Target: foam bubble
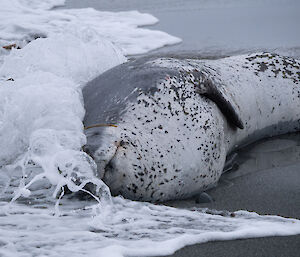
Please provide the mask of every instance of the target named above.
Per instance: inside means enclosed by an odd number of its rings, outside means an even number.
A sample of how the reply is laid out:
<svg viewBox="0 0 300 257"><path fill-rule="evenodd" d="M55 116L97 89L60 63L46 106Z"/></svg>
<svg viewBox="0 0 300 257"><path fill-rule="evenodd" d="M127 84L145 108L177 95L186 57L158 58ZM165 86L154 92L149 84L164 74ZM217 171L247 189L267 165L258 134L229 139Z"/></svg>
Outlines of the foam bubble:
<svg viewBox="0 0 300 257"><path fill-rule="evenodd" d="M125 61L126 59L118 48L108 41L87 30L81 33L72 31L65 34L58 33L48 38L43 38L32 41L21 49L12 49L10 54L4 57L4 62L0 69L0 76L2 80L0 91L0 115L1 119L0 130L0 138L3 145L0 154L0 166L4 166L14 162L13 168L20 166L23 170L31 162L42 167L47 178L54 184L61 186L67 184L74 189L70 181L72 178L70 170L65 175L69 180L65 181L59 171L67 169L67 165L81 177L90 178L95 169L95 165L88 155L81 151L81 147L86 143L82 121L85 113L80 86L89 80L108 69ZM19 191L18 195L25 195Z"/></svg>
<svg viewBox="0 0 300 257"><path fill-rule="evenodd" d="M37 255L56 256L59 251L61 255L84 256L106 256L110 257L137 256L149 256L168 255L187 245L215 240L230 240L240 238L246 238L276 235L292 235L300 233L300 221L273 216L260 216L256 214L243 211L236 212L234 217L230 213L219 215L217 211L213 214L207 214L205 209L185 210L151 204L128 201L118 197L113 199L113 203L85 206L88 203L74 199L70 200L62 199L60 206L60 216L52 216L56 212L43 207L48 199L41 200L35 195L31 195L31 206L15 203L9 208L3 208L3 202L0 202L0 212L1 218L0 225L0 241L5 244L0 250L3 255L6 251L5 256L11 256L25 253L29 256Z"/></svg>
<svg viewBox="0 0 300 257"><path fill-rule="evenodd" d="M29 1L17 0L3 0L1 4L0 29L0 45L15 44L22 47L25 44L39 37L49 37L59 32L64 33L72 31L78 31L82 33L86 30L90 30L100 36L109 40L119 47L123 51L125 55L132 54L141 54L160 47L181 42L179 38L170 35L164 32L140 28L138 26L152 25L159 21L154 16L133 11L115 13L111 12L103 12L97 11L91 8L79 9L55 10L48 10L52 7L61 4L65 1L59 0L38 1L34 0Z"/></svg>

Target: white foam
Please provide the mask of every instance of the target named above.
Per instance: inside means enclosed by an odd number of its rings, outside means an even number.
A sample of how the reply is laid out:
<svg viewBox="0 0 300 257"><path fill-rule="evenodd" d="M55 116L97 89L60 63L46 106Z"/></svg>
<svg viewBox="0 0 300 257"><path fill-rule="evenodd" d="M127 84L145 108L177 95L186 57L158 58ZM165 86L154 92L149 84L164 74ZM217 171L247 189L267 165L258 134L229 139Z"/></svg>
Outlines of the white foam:
<svg viewBox="0 0 300 257"><path fill-rule="evenodd" d="M20 50L12 50L11 54L4 58L4 62L0 70L0 75L3 79L0 96L1 100L0 113L1 119L0 136L3 146L0 155L0 165L6 165L20 158L15 164L24 167L32 161L44 168L45 175L53 184L58 184L63 176L59 176L58 171L77 169L80 174L93 174L92 160L80 149L85 143L82 120L84 116L84 111L80 85L100 73L126 60L119 50L109 42L96 36L88 31L77 36L70 33L53 35L48 38L35 40ZM5 81L11 77L15 81Z"/></svg>
<svg viewBox="0 0 300 257"><path fill-rule="evenodd" d="M203 209L187 210L130 201L119 198L114 198L113 203L100 206L95 205L86 207L80 202L73 199L72 201L63 200L60 207L61 217L53 216L54 210L44 209L46 198L42 201L32 195L30 205L14 204L6 209L1 201L0 216L1 214L0 241L3 245L0 252L6 256L16 256L22 252L22 256L56 256L58 252L63 256L103 256L107 257L140 256L149 256L168 255L187 245L215 240L226 240L277 235L287 236L296 234L300 232L300 221L292 219L286 219L274 216L260 216L256 214L243 211L236 212L235 217L208 214Z"/></svg>
<svg viewBox="0 0 300 257"><path fill-rule="evenodd" d="M136 11L122 12L117 13L97 11L91 8L79 9L55 10L47 10L54 6L60 5L65 1L59 0L38 1L36 0L27 1L21 0L3 0L1 4L0 29L0 44L3 45L11 43L15 43L21 46L37 37L41 37L50 36L59 32L64 33L73 30L81 32L88 28L104 38L108 39L122 49L125 55L132 54L141 54L165 45L179 43L181 40L166 33L138 27L141 26L154 24L159 21L153 16L149 14L143 14Z"/></svg>

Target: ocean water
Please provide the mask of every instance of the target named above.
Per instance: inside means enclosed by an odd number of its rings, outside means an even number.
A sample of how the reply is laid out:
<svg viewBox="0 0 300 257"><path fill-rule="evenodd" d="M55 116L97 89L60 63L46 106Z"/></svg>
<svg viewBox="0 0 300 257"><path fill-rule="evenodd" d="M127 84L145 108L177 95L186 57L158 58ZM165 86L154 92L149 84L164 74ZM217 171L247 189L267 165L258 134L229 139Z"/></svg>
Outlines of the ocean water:
<svg viewBox="0 0 300 257"><path fill-rule="evenodd" d="M123 1L117 0L113 1L99 0L67 0L65 8L76 8L91 7L101 10L111 11L134 10L150 13L159 19L158 23L146 27L148 28L161 30L183 39L181 43L166 47L157 49L152 53L162 54L168 52L194 53L201 55L229 55L243 53L265 51L270 51L285 55L294 56L300 59L300 36L298 32L298 27L300 23L300 2L296 0L150 0L131 0Z"/></svg>
<svg viewBox="0 0 300 257"><path fill-rule="evenodd" d="M161 47L180 43L181 39L163 32L143 27L157 23L158 19L150 14L135 11L117 12L101 11L90 8L78 9L67 9L53 8L64 4L64 0L2 0L0 12L0 170L0 256L7 256L97 256L149 256L170 254L186 245L214 240L229 240L239 238L281 235L292 235L300 233L300 221L273 216L262 216L244 211L234 213L211 211L200 209L183 210L160 205L136 202L110 196L109 190L102 181L94 177L95 163L81 148L86 142L82 121L85 113L81 90L85 83L107 70L126 61L129 55L143 54ZM98 195L93 195L82 188L88 183L94 184ZM79 177L81 184L75 183Z"/></svg>

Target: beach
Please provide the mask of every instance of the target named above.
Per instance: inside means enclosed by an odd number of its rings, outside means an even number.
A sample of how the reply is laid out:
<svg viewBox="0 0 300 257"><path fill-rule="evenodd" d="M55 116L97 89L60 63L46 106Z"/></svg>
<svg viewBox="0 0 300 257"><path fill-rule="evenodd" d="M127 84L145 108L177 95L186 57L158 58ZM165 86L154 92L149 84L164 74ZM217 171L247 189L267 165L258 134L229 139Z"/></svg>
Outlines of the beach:
<svg viewBox="0 0 300 257"><path fill-rule="evenodd" d="M113 83L115 78L120 79L118 69L141 57L173 57L214 60L229 56L234 57L216 61L225 62L225 79L229 85L240 86L247 99L256 71L245 83L236 84L229 75L239 76L235 69L228 69L229 60L241 57L235 55L266 51L300 59L299 13L300 3L296 0L128 0L46 0L3 0L0 12L0 229L0 257L62 256L145 257L158 256L300 256L300 133L278 136L243 146L228 155L224 172L216 186L189 199L159 203L133 201L117 195L112 196L101 173L115 157L105 156L104 161L110 161L102 166L88 149L90 137L87 132L92 127L101 127L108 131L122 128L119 123L94 122L87 125L86 118L92 111L97 117L105 113L104 109L113 110L119 103L118 94L123 90L122 83ZM259 98L267 113L269 107L276 126L286 119L286 110L290 111L288 117L298 124L299 113L296 107L298 89L290 95L284 93L286 86L284 78L275 81L266 76L259 85L268 84L261 92L269 94L268 88L278 85L269 106L258 90L254 90L254 101L242 101L245 109ZM193 169L197 177L199 169L211 171L210 166L193 165L194 160L199 161L193 147L198 148L202 141L184 141L190 134L184 134L177 142L181 147L170 152L179 153L170 159L166 154L158 156L173 172L177 172L176 165L183 166L187 177L193 173L186 172ZM89 109L86 103L92 103L84 91L105 72L112 74L112 79L108 79L107 92L92 88L91 95L96 97L95 104ZM180 127L176 123L170 123L176 134L167 129L158 143L175 139ZM283 113L273 112L278 97L288 101L293 97L291 104L282 105ZM147 139L148 127L139 126L134 118L131 124L145 130L138 139ZM222 158L218 170L218 180L225 158L224 148L217 148ZM199 192L199 184L187 182L187 191ZM181 178L175 183L167 184L167 190L181 186ZM159 179L168 179L166 172L159 167ZM152 149L145 159L157 161ZM118 148L124 144L117 138L111 146ZM221 109L220 105L213 107L222 121ZM135 73L130 71L125 73L133 76L131 86L136 84ZM245 112L248 120L260 112ZM209 134L205 123L204 137L197 137L205 141ZM105 139L107 146L112 138L109 134ZM261 124L256 123L252 128L256 132ZM152 190L160 190L162 184L157 184ZM201 124L204 120L200 117L194 125ZM103 82L94 84L102 89ZM151 166L145 172L156 171ZM189 133L194 137L196 132L192 129ZM131 161L127 156L124 164ZM247 74L248 67L242 67Z"/></svg>
<svg viewBox="0 0 300 257"><path fill-rule="evenodd" d="M148 27L154 29L159 29L181 38L183 42L177 45L161 48L149 53L158 56L166 54L170 56L180 53L181 55L194 53L196 55L210 57L221 56L267 50L296 57L300 56L300 34L295 32L300 22L300 17L298 13L300 6L280 4L272 6L248 2L244 5L231 5L214 4L202 6L200 1L125 1L116 1L112 2L100 1L85 1L69 0L66 4L66 8L74 8L91 7L105 11L118 11L137 10L150 13L159 19L159 23ZM246 210L263 214L276 215L300 219L300 137L296 134L292 134L261 141L245 148L238 152L238 156L235 161L237 168L222 175L217 187L206 192L215 200L210 203L197 204L194 199L170 202L166 204L179 208L189 208L196 207L229 211ZM300 235L285 237L270 237L251 239L211 242L189 246L178 251L169 257L224 256L285 256L294 257L299 256L300 248Z"/></svg>
<svg viewBox="0 0 300 257"><path fill-rule="evenodd" d="M169 203L173 206L184 208L195 206L205 208L230 211L245 210L252 211L262 214L280 215L286 217L300 218L300 190L299 186L300 180L299 174L300 166L300 147L299 134L292 134L261 141L245 148L238 152L239 156L236 158L239 168L233 171L223 174L217 187L208 191L209 195L213 197L214 202L208 203L196 204L194 200ZM300 246L300 235L289 237L276 237L205 243L183 248L177 252L172 256L254 256L290 256L294 257L299 256Z"/></svg>

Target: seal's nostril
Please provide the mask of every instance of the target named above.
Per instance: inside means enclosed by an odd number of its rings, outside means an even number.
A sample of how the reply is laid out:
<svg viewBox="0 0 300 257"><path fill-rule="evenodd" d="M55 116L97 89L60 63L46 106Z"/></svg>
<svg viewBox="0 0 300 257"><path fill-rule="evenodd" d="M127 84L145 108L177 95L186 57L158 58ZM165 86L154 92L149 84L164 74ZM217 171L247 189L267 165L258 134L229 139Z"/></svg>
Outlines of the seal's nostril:
<svg viewBox="0 0 300 257"><path fill-rule="evenodd" d="M113 161L109 161L107 165L105 166L104 171L105 173L109 171L111 171L109 172L113 171L114 168L112 162Z"/></svg>

